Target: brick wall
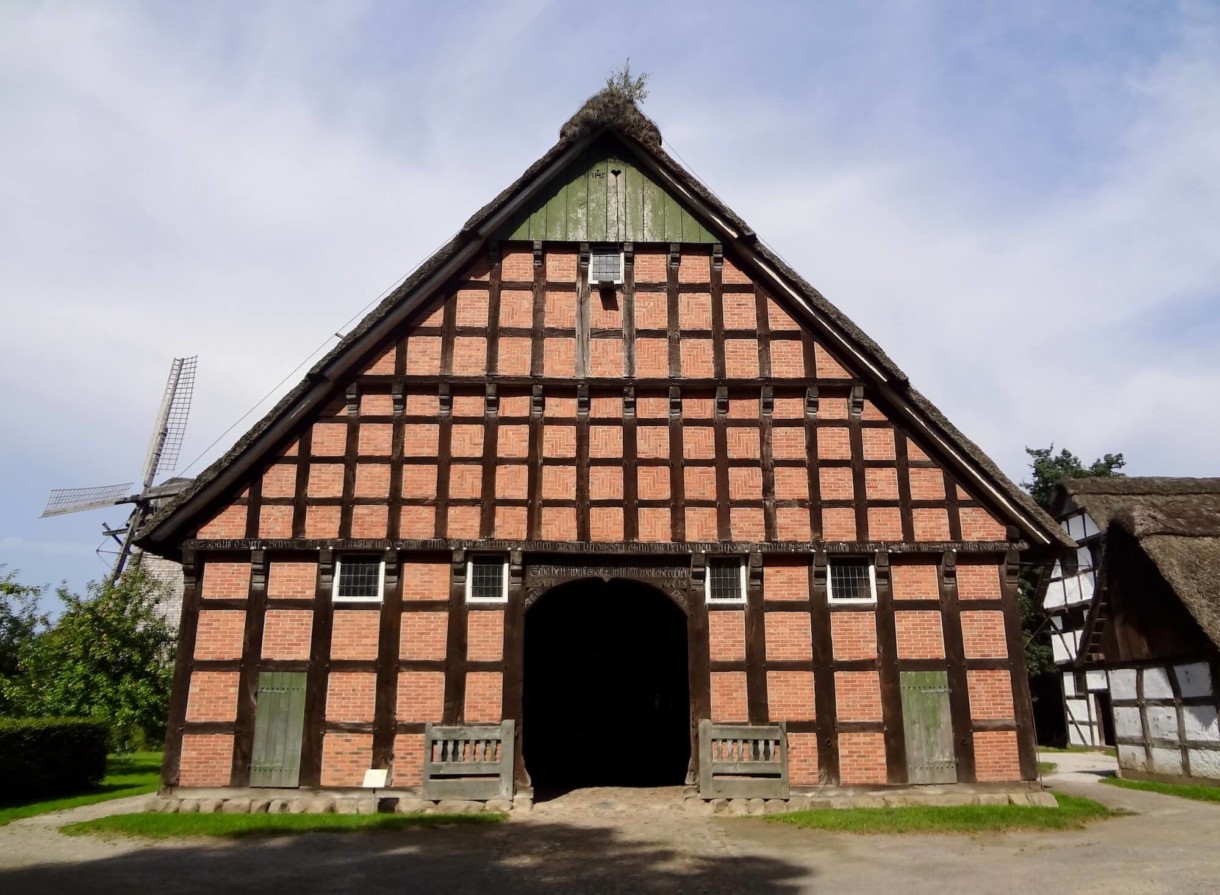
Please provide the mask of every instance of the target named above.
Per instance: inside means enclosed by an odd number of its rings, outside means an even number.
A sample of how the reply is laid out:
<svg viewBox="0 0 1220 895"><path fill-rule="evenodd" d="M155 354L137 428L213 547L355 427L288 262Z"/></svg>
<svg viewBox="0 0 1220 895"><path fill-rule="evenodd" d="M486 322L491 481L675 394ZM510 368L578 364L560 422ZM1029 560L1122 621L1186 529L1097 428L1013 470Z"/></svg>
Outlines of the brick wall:
<svg viewBox="0 0 1220 895"><path fill-rule="evenodd" d="M231 777L231 768L234 737L230 734L189 734L183 735L178 784L183 787L228 787Z"/></svg>
<svg viewBox="0 0 1220 895"><path fill-rule="evenodd" d="M441 421L437 381L407 383L404 422L396 422L389 378L404 366L409 376L487 376L489 339L498 338L499 374L529 376L533 371L529 337L486 333L488 264L481 258L447 295L439 295L402 331L389 335L361 364L356 388L356 417L349 417L344 382L293 443L259 469L258 501L245 489L203 521L196 535L204 539L242 539L252 530L266 538L479 538L485 535L483 496L489 490L491 537L569 542L586 526L590 541L620 542L634 529L640 543L670 542L673 517L684 522L686 541L719 541L723 530L718 508L727 505L728 538L737 542L786 541L900 541L908 524L916 541L943 542L958 527L966 540L1004 540L1004 523L939 465L936 451L895 427L885 399L868 388L860 423L851 419L848 391L861 378L852 361L814 337L811 363L801 342L800 314L780 298L764 294L765 322L753 291L727 292L720 298L727 335L722 351L731 385L726 420L720 421L713 389L683 388L681 457L671 475L669 389L637 386L634 463L627 452L621 388L593 383L586 418L580 417L572 380L576 370L575 251L548 249L544 257L546 334L541 353L545 388L542 421L532 421L529 387L502 387L494 449L498 466L485 474L481 458L488 439L481 386L454 384L451 421ZM276 607L276 600L313 600L317 593L318 561L283 551L269 556L263 657L306 661L313 631L311 610ZM434 663L445 658L451 571L447 555L402 557L403 600L435 602L437 611L403 613L399 658ZM903 609L903 601L939 599L939 553L893 556L892 577L898 657L904 660L945 657L940 612ZM668 252L648 249L635 257L635 378L669 378ZM676 324L683 334L673 375L687 379L713 376L711 256L703 247L682 253ZM967 657L1007 657L1002 612L970 609L970 602L1001 597L1000 563L962 554L957 583ZM501 327L533 327L533 252L508 245L501 261ZM627 359L622 338L626 302L593 299L589 310L592 326L613 337L592 339L588 359L594 377L623 376ZM395 717L406 724L442 720L444 676L437 668L399 673ZM381 612L335 608L329 654L334 661L376 659ZM806 662L814 658L809 614L771 611L763 617L765 662ZM202 607L194 656L203 661L240 659L245 613ZM808 671L771 668L765 677L772 718L796 721L813 719L813 674ZM877 659L877 616L871 611L831 612L833 659L849 661ZM193 720L233 719L237 672L206 671L192 680L187 712ZM372 720L372 671L339 671L327 681L327 718ZM869 721L881 718L876 671L839 671L833 677L840 719ZM810 557L768 556L762 584L765 602L810 599ZM842 738L844 782L884 780L884 753L877 734L852 733ZM223 556L202 566L203 599L245 600L250 590L250 564ZM363 734L326 735L324 779L351 779L368 767L371 745ZM499 663L504 657L504 609L467 615L467 660ZM970 673L971 715L988 720L1013 716L1007 671ZM709 612L708 645L712 662L744 660L746 610ZM466 675L466 720L498 722L504 697L501 672L480 669ZM745 673L721 670L710 674L711 713L715 720L740 721L747 717ZM794 781L817 779L816 737L792 734ZM759 328L770 330L772 418L761 423ZM403 734L394 743L397 781L416 779L420 765L415 734ZM784 381L806 375L821 379L816 421L807 421L804 384ZM1006 774L1006 740L989 739L988 773ZM751 271L726 256L723 283L748 286ZM218 741L192 734L195 766L202 769ZM451 361L444 362L439 329L456 321ZM780 465L764 472L761 430L771 427L770 452ZM584 519L568 504L580 492L595 502ZM533 489L529 459L536 451L547 458ZM908 522L895 504L908 495L917 504ZM402 507L390 507L391 482L400 477ZM588 473L577 464L577 443L588 443ZM641 505L632 519L625 498L634 488ZM812 496L839 506L800 506ZM437 456L446 429L451 456ZM861 478L852 472L852 462L869 461ZM297 481L305 482L304 506L297 505ZM688 503L670 512L679 489ZM944 505L948 485L960 507ZM717 463L730 464L727 476L716 475ZM900 469L903 452L915 466Z"/></svg>

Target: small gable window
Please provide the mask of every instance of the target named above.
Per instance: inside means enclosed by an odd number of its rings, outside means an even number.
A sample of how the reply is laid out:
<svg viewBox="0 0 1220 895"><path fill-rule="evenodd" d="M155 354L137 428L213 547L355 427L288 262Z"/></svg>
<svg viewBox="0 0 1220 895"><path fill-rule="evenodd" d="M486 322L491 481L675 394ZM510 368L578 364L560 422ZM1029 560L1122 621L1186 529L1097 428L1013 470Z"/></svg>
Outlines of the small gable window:
<svg viewBox="0 0 1220 895"><path fill-rule="evenodd" d="M477 555L469 560L467 572L467 602L506 602L508 597L508 566L506 557L499 555Z"/></svg>
<svg viewBox="0 0 1220 895"><path fill-rule="evenodd" d="M384 584L384 564L379 557L371 556L348 555L338 558L333 596L334 602L381 602Z"/></svg>
<svg viewBox="0 0 1220 895"><path fill-rule="evenodd" d="M590 283L600 286L620 285L623 281L623 269L624 265L623 252L619 246L598 246L592 248L590 252Z"/></svg>
<svg viewBox="0 0 1220 895"><path fill-rule="evenodd" d="M876 590L875 567L871 561L861 558L831 559L829 565L828 588L828 599L832 602L855 602L859 603L876 601Z"/></svg>

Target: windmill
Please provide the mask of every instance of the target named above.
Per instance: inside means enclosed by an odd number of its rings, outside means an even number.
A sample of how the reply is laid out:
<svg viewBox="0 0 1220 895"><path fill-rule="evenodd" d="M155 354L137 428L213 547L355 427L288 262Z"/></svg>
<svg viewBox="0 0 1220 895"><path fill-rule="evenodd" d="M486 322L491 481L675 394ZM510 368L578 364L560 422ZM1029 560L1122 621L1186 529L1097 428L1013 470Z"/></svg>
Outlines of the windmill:
<svg viewBox="0 0 1220 895"><path fill-rule="evenodd" d="M133 551L133 538L152 508L159 501L175 495L189 484L189 479L171 479L159 485L153 485L163 471L171 471L176 467L186 427L194 386L197 356L173 360L143 466L139 491L133 491L134 482L93 487L52 490L42 518L125 504L133 504L134 508L125 525L113 530L103 526L103 534L117 542L119 547L109 579L111 583L117 580Z"/></svg>

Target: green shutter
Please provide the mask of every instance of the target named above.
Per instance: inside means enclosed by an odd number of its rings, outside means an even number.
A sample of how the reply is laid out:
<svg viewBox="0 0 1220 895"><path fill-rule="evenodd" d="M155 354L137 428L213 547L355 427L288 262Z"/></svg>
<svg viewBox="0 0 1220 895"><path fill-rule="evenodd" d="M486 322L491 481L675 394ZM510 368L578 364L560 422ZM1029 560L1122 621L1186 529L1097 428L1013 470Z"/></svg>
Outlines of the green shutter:
<svg viewBox="0 0 1220 895"><path fill-rule="evenodd" d="M298 787L307 676L305 672L260 672L256 709L254 738L250 774L250 785L256 787Z"/></svg>
<svg viewBox="0 0 1220 895"><path fill-rule="evenodd" d="M954 750L947 671L901 672L900 681L909 781L918 784L957 782L957 771Z"/></svg>

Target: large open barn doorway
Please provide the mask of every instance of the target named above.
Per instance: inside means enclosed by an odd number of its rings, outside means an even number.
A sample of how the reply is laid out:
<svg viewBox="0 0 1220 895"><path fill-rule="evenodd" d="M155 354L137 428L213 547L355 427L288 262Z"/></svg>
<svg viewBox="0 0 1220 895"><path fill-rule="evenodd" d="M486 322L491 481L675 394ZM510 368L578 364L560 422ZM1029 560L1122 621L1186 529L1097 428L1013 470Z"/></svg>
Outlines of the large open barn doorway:
<svg viewBox="0 0 1220 895"><path fill-rule="evenodd" d="M658 786L683 784L690 755L690 731L686 615L661 592L640 583L589 579L562 585L545 594L526 614L523 727L523 757L535 787L554 790L585 786Z"/></svg>

